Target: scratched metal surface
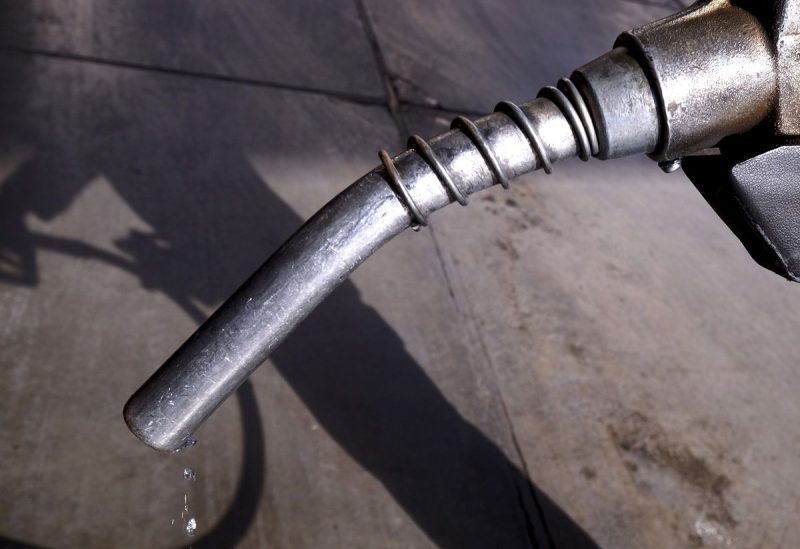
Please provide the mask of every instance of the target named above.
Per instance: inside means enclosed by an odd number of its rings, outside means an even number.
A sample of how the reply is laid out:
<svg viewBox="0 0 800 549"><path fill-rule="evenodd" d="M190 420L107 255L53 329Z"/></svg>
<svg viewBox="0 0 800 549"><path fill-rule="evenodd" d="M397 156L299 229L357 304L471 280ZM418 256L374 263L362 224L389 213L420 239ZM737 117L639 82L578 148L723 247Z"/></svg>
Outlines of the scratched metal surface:
<svg viewBox="0 0 800 549"><path fill-rule="evenodd" d="M184 4L0 2L0 316L0 547L13 547L527 547L795 546L800 543L798 474L797 319L777 305L797 297L794 288L757 269L681 176L663 177L648 160L559 166L556 175L525 178L510 195L493 190L466 209L453 207L434 217L432 230L402 236L365 264L198 433L198 445L177 456L161 456L142 446L123 426L120 407L130 393L256 265L320 205L374 164L378 147L401 148L407 129L427 135L443 130L456 109L485 112L501 99L521 100L609 46L619 30L671 12L673 1L379 2L362 3L254 2ZM180 526L190 515L199 521L195 538L184 537ZM384 84L399 98L389 113ZM181 478L184 466L198 472L194 483Z"/></svg>

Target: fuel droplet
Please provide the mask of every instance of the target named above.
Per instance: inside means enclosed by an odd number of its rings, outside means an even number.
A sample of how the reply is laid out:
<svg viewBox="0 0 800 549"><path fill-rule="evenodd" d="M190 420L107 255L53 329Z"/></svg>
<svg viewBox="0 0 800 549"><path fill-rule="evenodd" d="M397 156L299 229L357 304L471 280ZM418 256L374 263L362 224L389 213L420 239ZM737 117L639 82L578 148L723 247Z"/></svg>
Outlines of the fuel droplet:
<svg viewBox="0 0 800 549"><path fill-rule="evenodd" d="M192 537L194 536L197 526L195 518L191 518L186 522L185 527L185 531L187 535L187 536Z"/></svg>

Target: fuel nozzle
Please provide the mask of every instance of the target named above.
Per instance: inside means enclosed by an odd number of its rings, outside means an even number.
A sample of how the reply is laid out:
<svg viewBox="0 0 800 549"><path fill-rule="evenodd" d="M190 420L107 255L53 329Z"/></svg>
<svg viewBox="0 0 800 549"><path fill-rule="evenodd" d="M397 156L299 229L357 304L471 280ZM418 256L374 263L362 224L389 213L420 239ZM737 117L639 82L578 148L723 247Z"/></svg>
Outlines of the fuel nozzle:
<svg viewBox="0 0 800 549"><path fill-rule="evenodd" d="M431 213L455 201L466 206L470 195L497 184L509 189L513 178L538 169L551 173L556 163L572 157L608 159L643 153L649 155L669 171L679 166L680 158L712 146L732 135L745 134L769 118L778 104L778 77L772 35L758 15L727 0L704 1L669 18L621 35L612 51L576 70L571 76L541 90L537 98L519 105L502 101L493 113L474 121L458 116L450 131L427 141L412 135L406 151L396 156L380 151L380 165L337 196L308 221L233 294L128 401L123 415L131 431L148 445L167 452L179 449L202 422L266 359L282 340L352 271L383 244L409 227L418 229L427 225Z"/></svg>

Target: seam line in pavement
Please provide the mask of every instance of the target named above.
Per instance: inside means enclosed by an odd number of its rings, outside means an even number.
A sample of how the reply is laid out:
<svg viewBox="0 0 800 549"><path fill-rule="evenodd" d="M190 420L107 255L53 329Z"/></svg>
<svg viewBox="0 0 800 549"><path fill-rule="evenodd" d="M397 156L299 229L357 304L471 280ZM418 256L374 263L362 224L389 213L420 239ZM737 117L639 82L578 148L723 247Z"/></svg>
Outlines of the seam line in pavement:
<svg viewBox="0 0 800 549"><path fill-rule="evenodd" d="M400 138L401 140L408 135L408 130L400 112L400 105L396 88L392 81L390 72L387 65L376 34L368 15L366 8L362 0L354 0L355 6L369 45L379 72L379 77L384 86L386 95L383 104L387 109L393 119L398 130L401 134Z"/></svg>
<svg viewBox="0 0 800 549"><path fill-rule="evenodd" d="M110 59L89 55L32 48L4 44L0 46L0 51L90 63L100 65L180 76L216 81L227 82L274 89L299 92L327 96L345 101L368 105L380 106L385 103L383 97L354 94L346 92L327 90L260 79L173 68L143 63Z"/></svg>
<svg viewBox="0 0 800 549"><path fill-rule="evenodd" d="M544 511L543 507L533 483L528 464L523 452L516 433L506 401L500 388L498 382L498 393L502 411L508 425L512 444L521 464L523 471L529 482L530 494L535 506L540 521L543 527L547 542L552 549L556 548ZM494 375L497 376L497 369L495 363L490 354L482 333L475 318L471 301L467 298L465 298L466 303L469 310L469 314L474 324L475 334L482 352Z"/></svg>
<svg viewBox="0 0 800 549"><path fill-rule="evenodd" d="M363 95L346 92L278 82L260 79L181 69L143 63L111 59L89 55L4 44L0 44L0 51L11 54L26 55L80 62L111 67L212 81L223 82L284 91L303 93L322 96L350 103L368 106L386 107L386 97ZM443 106L434 106L413 101L397 100L398 107L408 107L431 112L451 113L455 112L476 116L486 114L468 110Z"/></svg>

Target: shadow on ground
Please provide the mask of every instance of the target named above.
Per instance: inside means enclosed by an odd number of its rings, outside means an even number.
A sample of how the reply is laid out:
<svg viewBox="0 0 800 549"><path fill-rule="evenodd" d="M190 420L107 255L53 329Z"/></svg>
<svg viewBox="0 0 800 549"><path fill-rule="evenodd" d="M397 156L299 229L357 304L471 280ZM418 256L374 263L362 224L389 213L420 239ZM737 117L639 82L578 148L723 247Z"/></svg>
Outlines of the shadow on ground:
<svg viewBox="0 0 800 549"><path fill-rule="evenodd" d="M199 323L205 316L194 303L214 304L225 298L279 243L276 238L302 222L253 170L242 151L252 133L240 117L228 124L216 117L227 105L211 105L220 95L204 98L202 84L188 98L172 87L158 97L140 101L136 93L119 89L133 84L136 74L126 74L121 80L94 78L79 67L47 69L28 56L0 54L4 85L0 92L0 118L5 133L35 145L32 155L0 185L0 283L33 286L38 285L37 253L43 249L72 258L92 259L135 275L144 287L161 291ZM553 546L594 547L593 542L567 515L540 493L495 444L460 416L405 349L402 341L377 312L362 302L355 287L347 281L274 355L274 364L331 437L378 480L433 542L444 548ZM133 231L115 243L119 253L102 250L84 242L36 232L29 228L26 216L48 221L68 210L80 191L101 173L130 208L152 228L152 232ZM252 384L246 383L237 394L246 443L236 501L206 536L193 542L194 547L232 547L241 541L259 511L265 484L264 435ZM79 74L93 81L87 94L72 87ZM0 547L31 547L23 542L0 539ZM269 125L269 121L254 115L251 125ZM44 82L59 89L43 93ZM158 89L149 81L146 93ZM302 177L302 159L296 171Z"/></svg>

